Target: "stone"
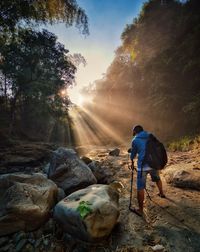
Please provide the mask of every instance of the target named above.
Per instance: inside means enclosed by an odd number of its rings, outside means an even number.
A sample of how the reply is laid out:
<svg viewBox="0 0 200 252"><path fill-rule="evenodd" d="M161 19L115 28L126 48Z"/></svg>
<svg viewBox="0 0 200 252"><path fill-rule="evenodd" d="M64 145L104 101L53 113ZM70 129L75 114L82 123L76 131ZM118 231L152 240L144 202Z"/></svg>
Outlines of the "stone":
<svg viewBox="0 0 200 252"><path fill-rule="evenodd" d="M67 196L68 195L73 192L75 191L86 187L97 182L95 177L87 165L82 161L80 159L74 150L61 147L55 151L53 153L50 163L48 177L56 183L58 187L62 188L65 192Z"/></svg>
<svg viewBox="0 0 200 252"><path fill-rule="evenodd" d="M7 169L7 173L10 173L18 171L16 170L23 171L27 168L28 166L30 171L30 167L34 167L40 165L41 165L41 163L49 158L52 151L55 147L51 145L43 143L19 143L14 145L10 148L8 150L4 150L4 152L2 158L0 158L0 167L6 167ZM1 168L0 170L0 174L1 172Z"/></svg>
<svg viewBox="0 0 200 252"><path fill-rule="evenodd" d="M42 228L42 232L44 235L47 234L53 233L54 227L54 221L51 217L48 222L46 222L44 226Z"/></svg>
<svg viewBox="0 0 200 252"><path fill-rule="evenodd" d="M52 181L47 179L44 175L40 174L31 174L33 175L18 173L14 173L12 174L6 174L0 176L0 236L2 236L16 232L20 231L24 231L26 232L34 230L38 228L49 219L49 213L52 208L56 203L57 194L58 190L56 184Z"/></svg>
<svg viewBox="0 0 200 252"><path fill-rule="evenodd" d="M163 172L163 174L167 182L168 183L169 183L176 187L193 189L198 190L200 190L200 171L196 169L193 169L193 166L194 165L186 163L188 164L178 164L172 165L166 168Z"/></svg>
<svg viewBox="0 0 200 252"><path fill-rule="evenodd" d="M62 188L58 188L57 201L58 202L65 198L66 196L65 192L64 191Z"/></svg>
<svg viewBox="0 0 200 252"><path fill-rule="evenodd" d="M156 245L151 247L153 251L157 252L161 252L165 249L163 245L158 244Z"/></svg>
<svg viewBox="0 0 200 252"><path fill-rule="evenodd" d="M120 213L118 208L119 200L119 194L117 190L113 187L109 185L104 185L96 184L75 192L70 195L61 201L55 206L54 211L54 218L63 229L65 233L66 232L78 239L86 241L95 241L109 236L112 230L116 224ZM85 205L87 211L85 215L81 217L83 213L84 208L77 210L81 205Z"/></svg>
<svg viewBox="0 0 200 252"><path fill-rule="evenodd" d="M120 153L120 149L119 148L115 148L115 149L110 151L109 154L111 156L119 156Z"/></svg>
<svg viewBox="0 0 200 252"><path fill-rule="evenodd" d="M112 182L113 180L113 175L114 175L112 171L107 167L106 166L102 166L100 162L98 161L93 161L87 166L90 168L94 175L97 180L97 183L102 184L108 184Z"/></svg>
<svg viewBox="0 0 200 252"><path fill-rule="evenodd" d="M84 157L81 157L81 160L87 165L91 163L93 161L91 159L86 156L82 156Z"/></svg>

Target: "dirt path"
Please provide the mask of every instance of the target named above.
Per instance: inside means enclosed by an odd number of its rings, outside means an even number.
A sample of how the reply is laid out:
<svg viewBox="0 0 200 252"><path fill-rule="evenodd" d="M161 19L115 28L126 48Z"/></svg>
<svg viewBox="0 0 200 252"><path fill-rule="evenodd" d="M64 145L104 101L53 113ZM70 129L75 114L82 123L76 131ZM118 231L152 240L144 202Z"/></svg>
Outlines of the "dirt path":
<svg viewBox="0 0 200 252"><path fill-rule="evenodd" d="M167 198L163 199L157 196L157 189L154 183L148 177L147 184L147 189L151 197L151 201L146 194L145 201L145 218L138 217L138 216L128 210L130 193L130 181L131 173L127 166L128 158L125 150L121 152L120 157L110 157L106 155L104 150L98 150L98 154L94 152L89 157L98 159L107 163L111 169L115 169L116 174L114 179L122 181L124 188L120 198L120 207L121 215L118 224L113 232L109 246L105 248L105 251L153 251L152 247L156 245L162 245L163 249L160 251L175 252L181 252L185 251L190 252L200 252L200 200L199 191L182 189L173 187L167 184L161 173L163 185ZM194 152L188 153L180 153L170 154L169 165L179 163L181 167L182 163L194 162L195 166L200 166L198 155ZM134 172L133 193L132 201L133 205L137 205L136 194L136 172Z"/></svg>

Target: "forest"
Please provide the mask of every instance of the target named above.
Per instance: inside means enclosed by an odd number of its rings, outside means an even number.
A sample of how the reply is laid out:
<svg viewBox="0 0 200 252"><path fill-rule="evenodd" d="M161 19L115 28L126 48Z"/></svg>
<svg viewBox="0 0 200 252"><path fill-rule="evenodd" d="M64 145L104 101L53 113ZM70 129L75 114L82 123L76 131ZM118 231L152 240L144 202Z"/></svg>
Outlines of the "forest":
<svg viewBox="0 0 200 252"><path fill-rule="evenodd" d="M1 1L0 6L0 106L0 133L2 140L6 141L13 138L22 139L30 141L45 141L47 142L62 141L59 137L60 132L65 130L64 125L69 125L68 116L69 97L62 97L62 90L74 84L74 79L78 63L85 59L78 54L74 55L70 55L68 49L58 41L56 35L50 32L46 29L41 29L41 25L53 24L61 22L65 23L66 27L74 25L81 31L79 32L86 35L89 33L87 17L83 9L80 8L74 0L67 1L61 0L51 0L45 1L33 0L11 1Z"/></svg>
<svg viewBox="0 0 200 252"><path fill-rule="evenodd" d="M149 130L154 132L164 139L169 140L187 135L194 135L199 133L200 121L200 50L199 46L200 28L200 2L196 0L191 0L184 3L173 0L162 1L156 0L150 0L144 4L139 16L133 20L133 23L126 26L121 36L122 41L122 45L116 49L115 57L103 78L95 82L95 95L93 111L103 118L117 129L119 133L125 136L131 133L131 127L135 124L141 124ZM110 113L105 113L108 109Z"/></svg>

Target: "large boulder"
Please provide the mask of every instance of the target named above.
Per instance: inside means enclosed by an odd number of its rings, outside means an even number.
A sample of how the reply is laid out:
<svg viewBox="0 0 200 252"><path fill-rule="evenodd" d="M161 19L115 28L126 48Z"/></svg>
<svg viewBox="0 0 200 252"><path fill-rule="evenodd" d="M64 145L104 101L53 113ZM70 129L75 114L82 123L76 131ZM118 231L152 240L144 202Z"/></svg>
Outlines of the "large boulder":
<svg viewBox="0 0 200 252"><path fill-rule="evenodd" d="M6 174L0 176L0 236L5 235L22 230L26 231L30 231L35 229L41 226L49 217L49 213L51 209L56 203L57 192L58 190L56 184L52 181L47 179L44 175L40 174L27 175L27 174L14 173L12 174Z"/></svg>
<svg viewBox="0 0 200 252"><path fill-rule="evenodd" d="M116 185L92 185L84 189L75 192L70 195L61 201L55 206L54 213L54 217L56 221L60 224L64 231L79 239L92 242L106 237L110 234L113 228L117 222L119 215L118 203L119 201L119 194Z"/></svg>
<svg viewBox="0 0 200 252"><path fill-rule="evenodd" d="M58 187L62 188L65 192L67 196L68 195L73 192L75 191L86 187L97 182L96 179L91 171L87 165L82 161L81 161L74 150L70 149L62 148L62 147L53 152L53 154L52 159L51 159L48 172L48 177L56 183Z"/></svg>
<svg viewBox="0 0 200 252"><path fill-rule="evenodd" d="M113 175L114 177L114 174L108 166L105 166L98 161L92 161L92 162L88 164L89 169L90 168L97 180L97 183L102 184L109 184L114 180Z"/></svg>
<svg viewBox="0 0 200 252"><path fill-rule="evenodd" d="M43 162L49 159L53 150L55 147L54 145L42 143L21 143L19 142L8 148L5 147L1 149L0 156L0 174L10 173L21 172L27 172L28 170L33 173L36 169L41 168Z"/></svg>
<svg viewBox="0 0 200 252"><path fill-rule="evenodd" d="M163 174L167 182L171 184L176 187L187 188L198 190L200 190L200 168L197 167L192 164L175 164L177 165L172 165L168 167L168 168L164 170Z"/></svg>

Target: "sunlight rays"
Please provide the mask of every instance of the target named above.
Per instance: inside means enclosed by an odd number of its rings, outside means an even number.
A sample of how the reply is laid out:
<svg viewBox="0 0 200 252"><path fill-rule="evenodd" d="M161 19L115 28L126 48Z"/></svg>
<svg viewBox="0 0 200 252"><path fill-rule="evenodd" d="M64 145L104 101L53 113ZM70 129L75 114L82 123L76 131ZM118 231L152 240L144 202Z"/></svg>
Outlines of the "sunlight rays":
<svg viewBox="0 0 200 252"><path fill-rule="evenodd" d="M73 121L74 129L74 133L77 145L102 145L109 141L109 138L112 143L112 139L113 140L118 143L123 143L123 138L119 136L119 134L113 130L110 126L105 124L102 120L96 116L95 116L85 108L82 108L72 107L69 113Z"/></svg>

